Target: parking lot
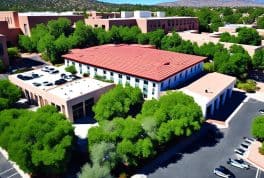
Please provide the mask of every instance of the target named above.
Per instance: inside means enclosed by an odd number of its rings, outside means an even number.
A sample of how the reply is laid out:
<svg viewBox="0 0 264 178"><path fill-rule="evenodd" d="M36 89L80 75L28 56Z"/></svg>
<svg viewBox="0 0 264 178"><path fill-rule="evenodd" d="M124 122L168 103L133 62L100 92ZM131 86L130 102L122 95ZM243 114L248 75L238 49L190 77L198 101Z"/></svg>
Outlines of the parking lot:
<svg viewBox="0 0 264 178"><path fill-rule="evenodd" d="M19 178L23 177L21 176L20 175L17 171L11 164L9 161L8 163L8 159L7 161L1 153L0 154L0 178Z"/></svg>
<svg viewBox="0 0 264 178"><path fill-rule="evenodd" d="M148 178L158 178L162 177L167 178L207 178L218 177L213 174L213 169L221 165L225 166L227 168L238 178L252 178L256 177L257 169L252 167L248 170L244 170L231 166L226 163L229 158L234 158L238 157L234 153L234 149L240 145L243 141L243 136L251 137L250 130L252 119L258 114L258 110L264 107L264 103L262 103L252 99L249 99L242 107L234 117L231 121L228 129L219 130L223 136L217 142L214 137L207 136L201 139L197 140L186 148L180 152L173 152L174 156L167 160L156 162L155 160L140 171L142 173L148 174ZM264 174L263 172L259 172L258 178L263 178ZM154 165L154 163L159 165Z"/></svg>

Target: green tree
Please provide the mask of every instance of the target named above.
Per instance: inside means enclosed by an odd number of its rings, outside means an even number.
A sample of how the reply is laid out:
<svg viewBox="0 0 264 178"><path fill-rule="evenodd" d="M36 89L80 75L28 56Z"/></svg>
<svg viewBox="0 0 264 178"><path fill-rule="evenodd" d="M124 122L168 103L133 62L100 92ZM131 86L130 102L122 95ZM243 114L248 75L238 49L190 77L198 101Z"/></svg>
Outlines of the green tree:
<svg viewBox="0 0 264 178"><path fill-rule="evenodd" d="M2 123L3 117L8 116L9 120L4 119L5 127L0 126L2 129L0 135L0 145L7 150L10 159L17 163L21 169L28 173L32 173L34 175L51 175L64 173L70 158L73 144L73 138L74 134L72 125L62 114L55 112L52 108L50 112L42 112L44 111L48 111L51 106L45 106L44 109L37 110L36 112L25 110L5 110L0 113L0 123Z"/></svg>
<svg viewBox="0 0 264 178"><path fill-rule="evenodd" d="M8 80L0 80L0 110L1 110L5 109L9 107L18 100L21 96L21 91L17 86L13 84Z"/></svg>
<svg viewBox="0 0 264 178"><path fill-rule="evenodd" d="M260 17L257 19L257 28L262 29L264 29L264 16Z"/></svg>
<svg viewBox="0 0 264 178"><path fill-rule="evenodd" d="M56 20L50 20L47 25L48 30L50 34L56 38L58 38L60 35L65 34L63 35L67 36L72 33L71 21L69 19L65 18L61 17L63 18L59 18Z"/></svg>
<svg viewBox="0 0 264 178"><path fill-rule="evenodd" d="M5 71L6 67L4 64L3 60L0 58L0 73L3 73Z"/></svg>
<svg viewBox="0 0 264 178"><path fill-rule="evenodd" d="M262 69L260 70L264 69L264 51L263 49L261 50L256 51L253 57L252 62L254 68L257 69Z"/></svg>
<svg viewBox="0 0 264 178"><path fill-rule="evenodd" d="M9 59L14 60L20 57L20 53L18 48L16 47L11 47L7 49L8 54L9 58Z"/></svg>
<svg viewBox="0 0 264 178"><path fill-rule="evenodd" d="M171 36L167 36L169 35L163 37L161 43L161 49L168 50L170 50L177 47L182 43L182 38L177 34L179 33L173 32Z"/></svg>
<svg viewBox="0 0 264 178"><path fill-rule="evenodd" d="M149 44L149 36L147 34L143 33L142 33L138 35L138 43L141 44Z"/></svg>
<svg viewBox="0 0 264 178"><path fill-rule="evenodd" d="M157 30L152 32L149 32L148 34L149 40L149 44L154 45L158 48L162 47L161 46L161 43L162 39L165 35L164 30L160 29Z"/></svg>
<svg viewBox="0 0 264 178"><path fill-rule="evenodd" d="M238 43L243 44L248 44L257 46L261 44L261 38L257 31L256 30L256 29L251 28L247 28L243 27L245 28L240 28L238 31L238 37L237 35Z"/></svg>
<svg viewBox="0 0 264 178"><path fill-rule="evenodd" d="M96 164L92 166L91 165L87 163L88 164L85 164L82 168L81 172L78 174L78 178L112 178L110 171L110 169L106 166L101 166L97 164Z"/></svg>
<svg viewBox="0 0 264 178"><path fill-rule="evenodd" d="M74 65L72 65L67 67L66 66L65 71L72 73L70 74L76 74L77 72L77 71Z"/></svg>
<svg viewBox="0 0 264 178"><path fill-rule="evenodd" d="M38 47L39 40L47 34L49 33L47 26L44 24L37 24L39 25L36 25L36 27L32 28L31 33L30 41L31 40L34 51L37 50L37 45Z"/></svg>
<svg viewBox="0 0 264 178"><path fill-rule="evenodd" d="M63 62L62 55L67 53L71 47L71 45L68 38L64 36L64 34L61 35L61 36L54 41L54 45L52 49L51 47L50 57L50 61L53 63L58 63Z"/></svg>
<svg viewBox="0 0 264 178"><path fill-rule="evenodd" d="M29 52L34 52L35 48L34 44L32 42L30 37L28 36L23 35L19 35L19 38L18 43L19 47L22 51Z"/></svg>
<svg viewBox="0 0 264 178"><path fill-rule="evenodd" d="M141 33L140 29L136 26L134 26L130 28L128 27L119 27L120 31L120 35L122 39L122 42L125 43L129 44L136 43L137 43L138 39L138 35Z"/></svg>
<svg viewBox="0 0 264 178"><path fill-rule="evenodd" d="M253 121L251 129L251 132L254 137L262 141L264 140L264 116L257 116Z"/></svg>
<svg viewBox="0 0 264 178"><path fill-rule="evenodd" d="M126 118L127 116L138 112L143 102L143 99L141 91L139 88L134 88L128 85L124 87L120 85L117 85L116 87L108 92L101 96L99 100L93 108L93 110L95 114L95 119L98 121L107 120L111 120L116 117L122 117Z"/></svg>

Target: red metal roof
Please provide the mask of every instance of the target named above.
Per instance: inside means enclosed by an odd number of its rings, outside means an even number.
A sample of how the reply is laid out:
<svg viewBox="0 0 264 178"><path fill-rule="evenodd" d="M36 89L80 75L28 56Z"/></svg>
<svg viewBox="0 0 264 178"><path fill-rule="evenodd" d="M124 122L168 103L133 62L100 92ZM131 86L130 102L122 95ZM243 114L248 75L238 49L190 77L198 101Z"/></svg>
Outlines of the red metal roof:
<svg viewBox="0 0 264 178"><path fill-rule="evenodd" d="M109 44L107 45L98 46L82 49L73 49L69 54L63 55L64 58L76 61L85 64L121 73L123 73L138 77L156 81L162 81L177 73L206 59L206 57L185 54L155 49L147 45L119 45Z"/></svg>

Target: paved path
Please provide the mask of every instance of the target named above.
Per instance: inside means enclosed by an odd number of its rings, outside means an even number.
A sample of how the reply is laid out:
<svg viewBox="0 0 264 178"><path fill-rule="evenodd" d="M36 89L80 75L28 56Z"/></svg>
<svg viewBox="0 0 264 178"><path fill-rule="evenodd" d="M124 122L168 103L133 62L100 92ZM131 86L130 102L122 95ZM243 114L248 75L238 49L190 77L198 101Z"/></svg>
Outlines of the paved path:
<svg viewBox="0 0 264 178"><path fill-rule="evenodd" d="M8 160L6 160L2 154L1 152L0 155L0 178L22 178L22 177L13 166Z"/></svg>

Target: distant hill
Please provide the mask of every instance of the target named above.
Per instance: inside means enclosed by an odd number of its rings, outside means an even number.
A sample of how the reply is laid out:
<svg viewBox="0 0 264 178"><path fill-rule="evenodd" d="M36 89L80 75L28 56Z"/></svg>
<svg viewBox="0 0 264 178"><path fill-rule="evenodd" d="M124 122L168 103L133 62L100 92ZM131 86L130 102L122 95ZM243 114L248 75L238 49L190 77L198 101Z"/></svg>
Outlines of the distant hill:
<svg viewBox="0 0 264 178"><path fill-rule="evenodd" d="M161 3L157 5L164 6L181 6L198 7L236 7L259 6L264 7L264 3L258 0L178 0L173 2Z"/></svg>
<svg viewBox="0 0 264 178"><path fill-rule="evenodd" d="M27 11L48 11L46 10L53 11L63 11L77 9L75 10L90 9L95 9L93 10L99 9L103 10L108 6L112 4L110 4L96 1L97 0L0 0L0 10L6 10Z"/></svg>

